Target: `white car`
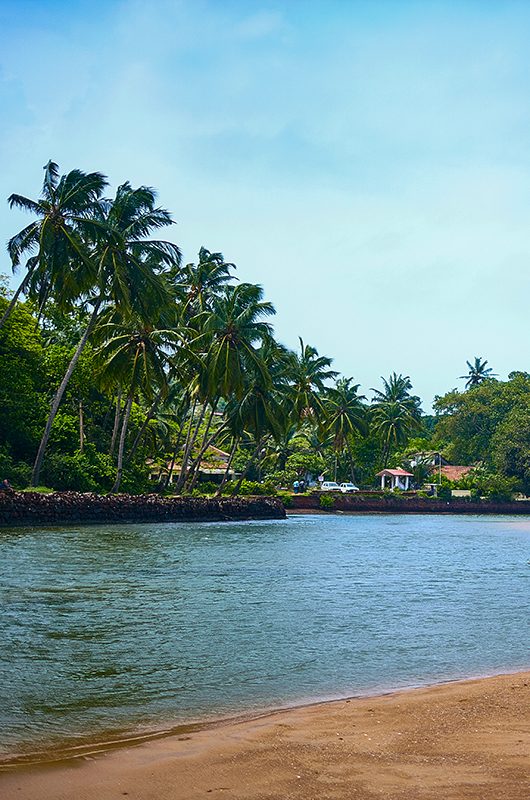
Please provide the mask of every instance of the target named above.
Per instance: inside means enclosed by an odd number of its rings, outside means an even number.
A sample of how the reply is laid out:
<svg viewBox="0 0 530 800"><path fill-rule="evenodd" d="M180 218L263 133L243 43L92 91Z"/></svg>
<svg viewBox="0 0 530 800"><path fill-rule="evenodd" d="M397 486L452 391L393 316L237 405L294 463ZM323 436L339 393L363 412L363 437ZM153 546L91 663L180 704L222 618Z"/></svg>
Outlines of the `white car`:
<svg viewBox="0 0 530 800"><path fill-rule="evenodd" d="M340 491L340 488L338 483L333 481L324 481L320 486L320 490L323 491Z"/></svg>
<svg viewBox="0 0 530 800"><path fill-rule="evenodd" d="M349 493L358 492L359 488L354 484L350 482L344 482L340 484L339 488L342 493Z"/></svg>

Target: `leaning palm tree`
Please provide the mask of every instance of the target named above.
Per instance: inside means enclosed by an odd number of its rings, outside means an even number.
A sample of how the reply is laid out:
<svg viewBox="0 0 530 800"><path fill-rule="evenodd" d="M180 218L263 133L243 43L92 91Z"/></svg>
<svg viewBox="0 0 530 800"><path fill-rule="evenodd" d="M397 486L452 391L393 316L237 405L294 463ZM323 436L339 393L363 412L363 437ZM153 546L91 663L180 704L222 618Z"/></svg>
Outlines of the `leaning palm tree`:
<svg viewBox="0 0 530 800"><path fill-rule="evenodd" d="M487 368L488 361L486 360L482 361L480 357L475 357L473 363L466 361L468 369L468 373L458 377L466 380L465 388L468 389L478 385L487 379L497 377L496 373L493 373L492 368Z"/></svg>
<svg viewBox="0 0 530 800"><path fill-rule="evenodd" d="M46 166L41 195L36 201L20 194L12 194L8 199L9 206L33 214L36 219L9 240L8 251L11 258L13 272L17 271L23 259L27 257L25 274L0 321L0 330L12 311L21 293L28 294L37 301L41 311L51 295L65 309L92 286L97 268L91 256L91 249L99 234L99 228L96 222L102 215L102 195L107 183L105 176L98 172L88 173L75 169L61 176L57 163L50 161Z"/></svg>
<svg viewBox="0 0 530 800"><path fill-rule="evenodd" d="M171 297L163 275L163 269L180 261L180 251L176 245L168 241L152 240L147 238L152 231L173 223L167 210L155 207L156 196L153 190L146 187L132 188L128 182L118 187L115 200L102 203L102 219L95 220L91 230L98 231L85 264L86 270L81 284L92 310L87 325L52 401L47 421L34 464L31 482L33 486L38 485L41 468L53 423L65 391L78 361L96 324L100 312L107 308L118 308L122 314L131 312L148 321L155 311L158 315L171 305Z"/></svg>

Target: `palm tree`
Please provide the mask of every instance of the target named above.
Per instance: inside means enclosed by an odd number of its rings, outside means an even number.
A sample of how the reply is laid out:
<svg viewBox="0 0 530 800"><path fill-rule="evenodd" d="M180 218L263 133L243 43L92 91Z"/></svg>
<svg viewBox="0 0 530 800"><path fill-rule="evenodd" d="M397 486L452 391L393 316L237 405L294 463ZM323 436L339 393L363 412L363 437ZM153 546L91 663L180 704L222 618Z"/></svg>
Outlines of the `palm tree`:
<svg viewBox="0 0 530 800"><path fill-rule="evenodd" d="M177 286L184 301L184 312L187 317L194 316L208 308L211 298L218 295L224 286L232 280L231 270L235 269L235 263L225 262L222 253L211 252L202 246L199 251L198 264L188 263L178 274Z"/></svg>
<svg viewBox="0 0 530 800"><path fill-rule="evenodd" d="M102 216L102 195L107 183L105 176L98 172L88 173L75 169L60 177L58 165L50 160L45 168L45 175L41 196L37 201L16 193L9 196L8 201L11 208L17 208L32 214L37 218L8 241L8 251L11 258L13 273L19 268L22 258L27 256L26 273L0 321L0 330L5 323L22 292L26 292L36 299L41 310L52 293L61 308L65 308L91 288L95 277L96 267L91 255L91 248L100 231L96 223Z"/></svg>
<svg viewBox="0 0 530 800"><path fill-rule="evenodd" d="M468 373L458 377L466 380L465 388L468 389L478 385L487 379L497 377L497 375L492 372L492 368L487 368L488 361L486 360L482 361L480 357L475 357L473 364L467 361Z"/></svg>
<svg viewBox="0 0 530 800"><path fill-rule="evenodd" d="M353 384L353 378L342 378L336 382L335 386L326 390L323 402L325 413L323 424L324 435L333 436L333 448L335 452L335 474L336 472L337 457L347 449L350 463L351 478L354 482L354 467L350 444L351 437L356 434L366 434L368 428L366 407L363 402L366 398L358 393L360 384Z"/></svg>
<svg viewBox="0 0 530 800"><path fill-rule="evenodd" d="M293 413L296 419L309 419L315 422L319 420L323 413L322 396L325 389L325 381L335 378L338 373L330 369L332 359L318 355L318 351L312 346L305 344L303 340L299 337L300 347L300 354L292 353L289 373L291 386L289 391Z"/></svg>
<svg viewBox="0 0 530 800"><path fill-rule="evenodd" d="M102 219L94 220L91 230L98 232L85 264L86 272L78 268L80 289L86 294L91 290L93 294L89 299L92 309L88 324L77 346L61 383L54 396L47 421L34 464L31 482L33 486L38 485L42 463L55 417L72 374L98 319L101 308L106 305L120 309L121 313L133 312L147 321L152 315L155 308L159 314L171 305L171 298L161 270L179 262L180 252L175 244L165 241L146 239L150 232L172 223L171 216L166 210L155 207L156 194L147 187L132 188L128 182L118 187L115 200L102 202Z"/></svg>
<svg viewBox="0 0 530 800"><path fill-rule="evenodd" d="M243 481L256 461L260 462L266 452L265 443L265 437L277 438L286 422L285 406L282 402L283 377L280 372L279 385L275 385L273 379L276 348L276 343L268 339L256 353L256 357L262 361L262 368L248 374L246 387L242 396L233 402L233 412L236 418L236 423L241 433L245 432L250 435L253 446L250 457L232 493L237 494Z"/></svg>
<svg viewBox="0 0 530 800"><path fill-rule="evenodd" d="M172 330L156 329L144 322L141 318L129 316L118 322L109 322L102 325L98 334L104 339L97 352L102 360L103 382L113 386L117 383L127 388L127 396L119 440L116 480L112 488L113 493L118 491L122 480L125 444L133 401L139 391L147 399L152 399L157 387L163 393L167 391L167 352L178 345L180 341L179 334Z"/></svg>
<svg viewBox="0 0 530 800"><path fill-rule="evenodd" d="M248 372L260 375L262 382L266 383L268 376L267 370L256 349L272 337L272 326L263 319L276 313L271 303L263 300L263 289L259 286L242 282L240 285L224 287L219 294L212 297L210 311L205 312L202 332L197 341L208 343L204 375L203 391L211 397L219 396L229 400L234 396L239 398L244 394Z"/></svg>
<svg viewBox="0 0 530 800"><path fill-rule="evenodd" d="M393 448L405 445L411 433L421 427L421 416L420 397L410 394L412 386L409 376L398 375L394 372L388 380L382 378L383 384L383 391L372 389L373 393L371 415L375 431L379 433L382 443L383 466L386 467L390 453Z"/></svg>

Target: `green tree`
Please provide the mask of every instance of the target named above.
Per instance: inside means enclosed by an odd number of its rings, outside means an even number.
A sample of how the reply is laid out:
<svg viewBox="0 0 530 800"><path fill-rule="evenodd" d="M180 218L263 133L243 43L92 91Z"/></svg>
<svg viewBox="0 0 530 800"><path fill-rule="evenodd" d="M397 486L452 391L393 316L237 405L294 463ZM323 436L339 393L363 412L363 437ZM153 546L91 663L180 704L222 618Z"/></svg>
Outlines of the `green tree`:
<svg viewBox="0 0 530 800"><path fill-rule="evenodd" d="M496 377L491 368L487 368L487 360L482 361L480 357L475 357L473 363L466 361L468 369L468 373L459 377L466 380L466 389L467 389L477 386L485 380Z"/></svg>
<svg viewBox="0 0 530 800"><path fill-rule="evenodd" d="M394 372L388 380L382 377L383 385L383 390L372 389L374 396L372 401L371 416L374 430L379 435L382 446L382 459L385 468L392 450L404 446L413 432L418 431L421 427L421 415L420 398L411 394L412 385L409 376L398 375Z"/></svg>
<svg viewBox="0 0 530 800"><path fill-rule="evenodd" d="M113 386L118 384L127 388L127 396L119 440L116 479L111 491L118 492L122 480L125 446L132 406L135 397L139 391L148 399L152 399L156 386L167 392L167 377L166 366L168 349L179 345L179 334L171 330L155 329L144 323L142 319L127 316L122 322L109 322L101 326L100 334L104 339L97 352L102 360L103 382Z"/></svg>
<svg viewBox="0 0 530 800"><path fill-rule="evenodd" d="M349 456L351 481L355 480L353 453L351 447L351 439L357 434L366 435L368 428L367 411L364 403L365 397L359 394L359 384L353 384L353 378L342 378L336 382L334 387L327 389L323 401L325 414L323 424L325 434L332 436L335 455L335 481L337 469L337 457L346 450Z"/></svg>
<svg viewBox="0 0 530 800"><path fill-rule="evenodd" d="M331 369L332 359L318 354L317 349L307 344L299 337L300 353L292 353L289 366L290 389L289 393L292 409L295 419L300 420L306 419L316 423L323 417L323 408L322 397L324 393L326 381L333 379L339 374Z"/></svg>
<svg viewBox="0 0 530 800"><path fill-rule="evenodd" d="M91 257L90 248L98 234L98 228L95 222L102 214L102 195L107 183L105 176L98 172L88 174L76 169L60 177L57 163L50 161L45 168L45 176L41 196L37 201L16 193L9 196L8 201L11 208L17 208L34 215L36 219L8 241L8 249L14 272L18 269L23 258L27 257L25 275L0 319L0 330L5 323L22 292L37 300L41 311L50 297L55 298L61 307L67 307L92 287L96 272L96 265Z"/></svg>
<svg viewBox="0 0 530 800"><path fill-rule="evenodd" d="M73 354L63 378L53 398L33 468L32 485L38 485L41 467L54 420L66 389L81 355L96 324L101 307L105 305L118 308L123 312L131 311L148 319L155 308L159 314L163 308L170 307L170 294L163 278L160 273L165 266L172 265L180 259L180 252L177 246L169 242L146 239L150 232L172 223L170 215L166 210L155 207L156 196L152 189L145 187L133 189L128 182L118 187L114 201L105 203L103 218L94 221L91 230L97 229L98 237L88 258L83 261L86 271L78 270L78 291L86 293L90 290L95 293L90 302L92 308L87 325Z"/></svg>

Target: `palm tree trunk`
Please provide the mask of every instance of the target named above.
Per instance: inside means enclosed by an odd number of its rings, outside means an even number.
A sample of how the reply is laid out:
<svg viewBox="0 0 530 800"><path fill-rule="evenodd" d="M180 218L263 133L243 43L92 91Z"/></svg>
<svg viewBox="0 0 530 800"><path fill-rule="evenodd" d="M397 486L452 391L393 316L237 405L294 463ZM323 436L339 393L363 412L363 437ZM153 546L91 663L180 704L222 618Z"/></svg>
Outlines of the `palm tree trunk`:
<svg viewBox="0 0 530 800"><path fill-rule="evenodd" d="M215 495L216 497L220 496L225 485L227 481L231 466L237 447L239 441L239 437L235 437L231 451L229 457L223 478L219 487Z"/></svg>
<svg viewBox="0 0 530 800"><path fill-rule="evenodd" d="M121 402L122 392L120 387L117 394L115 410L114 423L110 447L109 451L109 455L112 456L114 452L116 442L118 434L121 417Z"/></svg>
<svg viewBox="0 0 530 800"><path fill-rule="evenodd" d="M180 431L179 431L173 452L171 461L170 466L165 479L163 489L167 490L174 468L177 455L179 449L182 441L182 435Z"/></svg>
<svg viewBox="0 0 530 800"><path fill-rule="evenodd" d="M219 400L215 400L212 404L203 439L197 458L193 462L190 468L191 483L189 485L189 490L192 490L195 486L199 475L201 462L205 452L210 443L208 437L210 429L217 406ZM217 435L217 431L213 438Z"/></svg>
<svg viewBox="0 0 530 800"><path fill-rule="evenodd" d="M134 440L129 453L129 457L132 459L145 432L149 423L155 415L162 397L162 389L160 389L151 406Z"/></svg>
<svg viewBox="0 0 530 800"><path fill-rule="evenodd" d="M131 410L133 397L133 390L131 389L128 396L125 408L119 444L116 479L110 493L114 493L118 492L121 482L123 471L123 460L126 437Z"/></svg>
<svg viewBox="0 0 530 800"><path fill-rule="evenodd" d="M83 405L82 400L79 400L79 445L80 443L79 449L81 453L83 453L84 447L85 438L84 425L84 420Z"/></svg>
<svg viewBox="0 0 530 800"><path fill-rule="evenodd" d="M192 436L188 439L182 460L181 471L177 484L176 491L177 493L183 490L186 481L188 470L188 461L200 429L206 410L206 404L204 403L201 410L198 421ZM190 430L191 432L193 418L190 421ZM194 408L195 410L196 401L194 402Z"/></svg>
<svg viewBox="0 0 530 800"><path fill-rule="evenodd" d="M83 351L94 326L101 303L99 299L95 305L89 322L83 335L70 362L64 377L54 397L44 432L39 447L33 468L31 480L31 487L38 486L42 464L49 439L53 422L57 413L65 391L78 361Z"/></svg>
<svg viewBox="0 0 530 800"><path fill-rule="evenodd" d="M20 284L11 300L8 305L5 311L0 320L0 331L4 325L11 314L17 302L20 295L26 287L31 272L28 272Z"/></svg>
<svg viewBox="0 0 530 800"><path fill-rule="evenodd" d="M350 444L347 439L346 441L346 445L350 464L350 470L351 480L355 485L355 480L354 461L353 456L351 450Z"/></svg>
<svg viewBox="0 0 530 800"><path fill-rule="evenodd" d="M186 435L186 442L184 446L184 452L182 455L182 460L180 466L179 478L175 487L175 492L180 492L183 484L186 479L186 471L184 467L184 462L188 457L190 440L191 438L191 431L193 427L193 418L195 415L195 410L197 407L197 398L195 398L191 408L190 421L188 427L188 431Z"/></svg>
<svg viewBox="0 0 530 800"><path fill-rule="evenodd" d="M241 487L243 481L246 477L258 454L261 448L261 439L260 439L248 462L235 487L231 494L236 496Z"/></svg>
<svg viewBox="0 0 530 800"><path fill-rule="evenodd" d="M212 434L209 439L204 442L199 455L195 460L192 465L191 470L195 470L194 477L193 481L189 488L193 489L195 485L198 478L200 464L205 452L210 445L219 437L221 433L225 431L228 425L228 422L226 422Z"/></svg>

